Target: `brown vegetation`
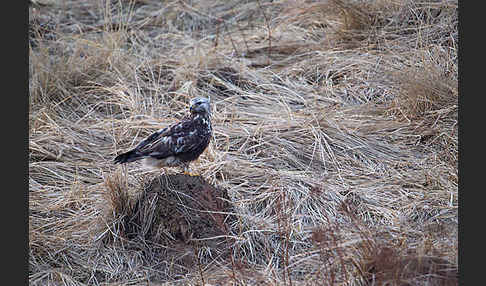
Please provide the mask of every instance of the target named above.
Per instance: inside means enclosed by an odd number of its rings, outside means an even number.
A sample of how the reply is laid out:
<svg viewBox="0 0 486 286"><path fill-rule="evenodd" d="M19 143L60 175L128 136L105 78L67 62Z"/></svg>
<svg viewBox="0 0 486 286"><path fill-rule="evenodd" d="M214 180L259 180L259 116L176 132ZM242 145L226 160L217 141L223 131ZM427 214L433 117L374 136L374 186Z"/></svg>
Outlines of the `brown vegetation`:
<svg viewBox="0 0 486 286"><path fill-rule="evenodd" d="M196 285L457 285L458 221L458 75L457 66L458 30L457 1L410 0L404 1L373 0L369 1L333 0L239 1L233 0L173 1L129 0L109 1L37 1L30 4L29 59L29 280L31 285L159 285L166 284ZM188 178L175 169L153 172L136 163L118 167L111 162L116 154L129 149L153 131L172 124L186 113L189 99L194 96L212 96L214 139L192 168L202 176Z"/></svg>

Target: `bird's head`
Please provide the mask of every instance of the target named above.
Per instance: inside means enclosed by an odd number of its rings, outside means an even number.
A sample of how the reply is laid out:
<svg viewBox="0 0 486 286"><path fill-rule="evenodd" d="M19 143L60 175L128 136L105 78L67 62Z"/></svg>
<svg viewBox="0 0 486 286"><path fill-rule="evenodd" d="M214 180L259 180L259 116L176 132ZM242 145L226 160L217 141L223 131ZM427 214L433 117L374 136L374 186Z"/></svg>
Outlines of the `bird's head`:
<svg viewBox="0 0 486 286"><path fill-rule="evenodd" d="M196 113L205 114L210 114L210 100L209 98L197 97L190 100L190 112L194 114Z"/></svg>

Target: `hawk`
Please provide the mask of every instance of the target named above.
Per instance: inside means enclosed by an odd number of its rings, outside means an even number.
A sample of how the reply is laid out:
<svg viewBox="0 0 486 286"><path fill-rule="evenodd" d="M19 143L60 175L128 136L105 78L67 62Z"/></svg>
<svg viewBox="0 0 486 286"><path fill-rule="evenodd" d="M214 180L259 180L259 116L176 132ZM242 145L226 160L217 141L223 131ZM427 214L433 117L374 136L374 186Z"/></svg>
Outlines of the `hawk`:
<svg viewBox="0 0 486 286"><path fill-rule="evenodd" d="M197 159L208 146L212 135L212 129L210 119L210 99L198 97L190 100L190 114L185 117L179 122L171 126L162 129L152 134L138 144L134 149L116 156L114 160L115 164L122 163L127 163L143 159L145 165L156 168L171 167L179 166L184 168L184 174L190 174L189 163Z"/></svg>

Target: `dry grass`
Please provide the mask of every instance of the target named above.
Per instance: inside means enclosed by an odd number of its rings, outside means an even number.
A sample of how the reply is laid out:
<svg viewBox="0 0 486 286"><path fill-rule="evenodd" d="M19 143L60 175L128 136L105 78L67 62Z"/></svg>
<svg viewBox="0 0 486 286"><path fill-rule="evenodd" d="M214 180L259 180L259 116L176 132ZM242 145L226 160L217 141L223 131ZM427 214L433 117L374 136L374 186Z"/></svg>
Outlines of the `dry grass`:
<svg viewBox="0 0 486 286"><path fill-rule="evenodd" d="M309 1L299 0L277 1L121 1L38 1L30 5L29 93L29 280L31 285L146 285L182 284L187 285L397 285L457 285L458 221L458 144L457 1L408 0L404 1ZM133 146L150 133L177 121L186 113L189 99L193 96L212 96L214 136L208 149L193 166L207 182L227 192L235 221L223 222L214 206L210 207L215 226L224 230L232 251L220 256L213 248L191 243L191 237L178 242L171 255L186 258L169 262L162 250L173 242L158 245L153 239L135 239L127 234L127 222L136 217L139 227L154 225L143 217L138 202L157 173L147 170L137 163L123 167L112 165L113 156Z"/></svg>

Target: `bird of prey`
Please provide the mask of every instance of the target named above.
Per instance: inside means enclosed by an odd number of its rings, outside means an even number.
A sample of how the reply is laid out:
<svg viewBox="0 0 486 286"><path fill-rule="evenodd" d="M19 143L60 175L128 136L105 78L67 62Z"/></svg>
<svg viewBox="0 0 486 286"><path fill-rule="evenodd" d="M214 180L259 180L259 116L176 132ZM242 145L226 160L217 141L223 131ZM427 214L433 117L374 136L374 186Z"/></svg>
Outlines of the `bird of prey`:
<svg viewBox="0 0 486 286"><path fill-rule="evenodd" d="M212 135L212 129L210 119L210 99L206 98L198 97L190 100L190 114L185 117L179 122L171 126L162 129L152 134L138 144L134 149L116 156L114 160L115 164L120 163L127 163L143 159L145 165L155 168L172 167L178 166L184 168L184 173L191 175L189 163L197 159L208 146Z"/></svg>

